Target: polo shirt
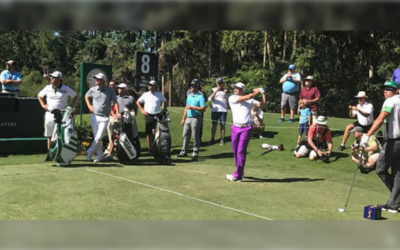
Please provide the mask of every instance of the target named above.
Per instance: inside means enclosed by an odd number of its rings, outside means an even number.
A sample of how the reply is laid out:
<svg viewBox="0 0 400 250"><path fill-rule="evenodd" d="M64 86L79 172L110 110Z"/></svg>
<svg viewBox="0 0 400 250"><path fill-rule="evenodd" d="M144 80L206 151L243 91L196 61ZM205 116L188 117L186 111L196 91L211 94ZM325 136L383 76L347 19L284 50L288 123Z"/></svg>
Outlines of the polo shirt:
<svg viewBox="0 0 400 250"><path fill-rule="evenodd" d="M317 87L311 87L309 90L307 87L303 87L300 92L299 98L302 99L310 100L314 99L318 97L320 97L320 93ZM311 111L315 111L318 110L317 104L315 103L313 103L308 105Z"/></svg>
<svg viewBox="0 0 400 250"><path fill-rule="evenodd" d="M129 111L134 110L136 113L137 109L136 102L134 97L130 95L127 95L123 96L117 96L117 100L120 112L123 112L125 109L126 107Z"/></svg>
<svg viewBox="0 0 400 250"><path fill-rule="evenodd" d="M188 95L186 101L186 105L188 105L198 107L205 107L205 99L203 95L199 92L193 94L192 93ZM202 112L197 110L189 109L188 109L187 113L187 117L200 117L202 114Z"/></svg>
<svg viewBox="0 0 400 250"><path fill-rule="evenodd" d="M92 98L92 104L94 109L93 113L96 115L104 116L108 117L110 113L112 106L116 101L117 103L117 98L114 90L106 86L105 86L101 89L100 90L98 86L93 86L95 87L90 88L86 94L89 98Z"/></svg>
<svg viewBox="0 0 400 250"><path fill-rule="evenodd" d="M386 99L384 102L382 107L382 111L389 113L389 115L385 120L385 126L387 138L392 139L396 139L400 138L400 97L399 95L395 95Z"/></svg>
<svg viewBox="0 0 400 250"><path fill-rule="evenodd" d="M369 113L369 116L367 117L363 116L360 112L354 111L353 110L353 114L355 113L357 116L358 123L363 126L367 126L371 125L374 121L373 114L373 105L371 104L366 101L362 104L364 105L357 104L357 108L363 112L368 113Z"/></svg>
<svg viewBox="0 0 400 250"><path fill-rule="evenodd" d="M257 100L251 99L244 101L240 102L236 102L239 97L239 95L231 95L228 100L231 108L233 124L242 125L247 125L247 124L251 125L252 122L251 111L252 106L256 106L258 102Z"/></svg>
<svg viewBox="0 0 400 250"><path fill-rule="evenodd" d="M153 115L160 113L161 109L161 104L162 102L166 102L166 98L163 96L161 92L156 91L153 93L150 91L146 91L148 92L143 93L138 100L140 104L141 103L144 103L144 107L143 108L146 113Z"/></svg>
<svg viewBox="0 0 400 250"><path fill-rule="evenodd" d="M9 70L3 70L0 75L0 81L7 79L13 80L22 81L22 77L20 73L16 71L15 70L12 74ZM15 91L19 90L19 85L11 84L13 85L3 84L2 87L3 90L11 91Z"/></svg>
<svg viewBox="0 0 400 250"><path fill-rule="evenodd" d="M49 112L53 110L58 109L62 110L66 108L68 103L68 97L74 98L76 96L76 92L74 91L68 86L64 84L61 85L60 88L54 89L52 84L48 84L40 91L38 95L42 98L46 97L46 101L48 108Z"/></svg>

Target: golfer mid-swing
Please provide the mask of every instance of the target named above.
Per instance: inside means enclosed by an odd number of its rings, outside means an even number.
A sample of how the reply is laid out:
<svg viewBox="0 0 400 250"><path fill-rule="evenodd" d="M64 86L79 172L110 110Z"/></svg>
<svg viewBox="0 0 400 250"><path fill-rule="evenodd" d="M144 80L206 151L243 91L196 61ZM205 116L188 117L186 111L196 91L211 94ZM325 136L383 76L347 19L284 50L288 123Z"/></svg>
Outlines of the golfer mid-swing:
<svg viewBox="0 0 400 250"><path fill-rule="evenodd" d="M260 109L265 103L265 97L264 90L261 88L254 89L253 92L246 95L244 93L246 84L239 82L231 86L234 88L234 94L229 97L229 104L231 108L232 112L232 118L233 122L231 139L232 147L236 169L234 173L226 175L226 179L230 181L241 181L243 177L247 151L247 147L251 136L252 130L252 123L251 110L252 106L256 106ZM262 100L260 103L252 98L261 93L262 95Z"/></svg>

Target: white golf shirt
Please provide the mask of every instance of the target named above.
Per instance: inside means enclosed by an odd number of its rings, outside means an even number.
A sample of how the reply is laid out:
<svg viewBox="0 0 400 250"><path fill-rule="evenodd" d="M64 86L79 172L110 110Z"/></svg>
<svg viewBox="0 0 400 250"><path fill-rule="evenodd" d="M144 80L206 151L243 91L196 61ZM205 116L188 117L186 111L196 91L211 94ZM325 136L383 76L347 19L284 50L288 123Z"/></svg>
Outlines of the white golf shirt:
<svg viewBox="0 0 400 250"><path fill-rule="evenodd" d="M252 106L256 106L257 105L257 101L253 99L245 100L247 101L237 102L237 99L240 97L237 95L231 95L229 98L229 104L231 108L232 112L232 116L233 124L237 126L246 126L246 125L250 126L252 122L251 111Z"/></svg>
<svg viewBox="0 0 400 250"><path fill-rule="evenodd" d="M49 84L43 88L39 93L39 97L44 98L46 95L46 100L49 112L55 109L59 109L61 110L66 108L68 103L68 97L74 98L77 94L71 88L66 85L62 84L61 88L53 89L52 84Z"/></svg>
<svg viewBox="0 0 400 250"><path fill-rule="evenodd" d="M148 92L143 93L138 100L140 104L144 103L144 107L143 108L146 113L153 115L159 113L160 113L161 105L162 102L166 102L166 98L163 96L161 92L156 91L153 93L150 91L146 91Z"/></svg>
<svg viewBox="0 0 400 250"><path fill-rule="evenodd" d="M353 114L356 113L357 117L358 123L363 126L367 126L371 125L374 121L373 114L373 106L372 104L365 101L363 105L357 104L357 108L363 112L365 113L369 113L369 116L367 117L363 116L360 112L354 111L353 110Z"/></svg>

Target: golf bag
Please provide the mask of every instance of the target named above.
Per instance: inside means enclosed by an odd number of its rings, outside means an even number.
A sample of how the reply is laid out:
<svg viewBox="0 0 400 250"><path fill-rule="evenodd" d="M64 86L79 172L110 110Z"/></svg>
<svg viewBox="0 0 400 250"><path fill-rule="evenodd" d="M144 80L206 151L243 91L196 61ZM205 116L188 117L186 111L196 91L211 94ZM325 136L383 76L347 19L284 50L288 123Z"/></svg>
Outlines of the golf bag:
<svg viewBox="0 0 400 250"><path fill-rule="evenodd" d="M74 108L68 107L63 111L58 109L51 111L53 112L56 125L55 131L54 129L53 133L50 148L48 154L51 160L55 160L57 166L69 166L73 158L77 155L78 147L78 138L77 133L74 129L74 125L73 114Z"/></svg>
<svg viewBox="0 0 400 250"><path fill-rule="evenodd" d="M170 122L168 115L168 111L164 108L155 118L157 121L155 136L154 141L152 146L152 150L155 159L161 162L161 164L167 165L171 165L171 138L170 131L168 123Z"/></svg>
<svg viewBox="0 0 400 250"><path fill-rule="evenodd" d="M115 132L114 137L115 135L114 142L114 149L116 153L117 157L122 164L133 164L136 159L140 156L141 152L141 148L137 128L136 119L133 111L133 114L126 109L121 114L121 118L119 121L120 123L114 131Z"/></svg>

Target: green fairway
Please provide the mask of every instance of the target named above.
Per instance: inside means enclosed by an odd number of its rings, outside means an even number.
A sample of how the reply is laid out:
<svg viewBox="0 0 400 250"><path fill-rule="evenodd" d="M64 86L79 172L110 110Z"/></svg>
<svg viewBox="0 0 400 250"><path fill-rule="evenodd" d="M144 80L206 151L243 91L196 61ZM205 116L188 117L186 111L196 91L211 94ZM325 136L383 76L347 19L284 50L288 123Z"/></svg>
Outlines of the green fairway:
<svg viewBox="0 0 400 250"><path fill-rule="evenodd" d="M353 121L349 119L329 118L327 123L333 131L334 141L334 153L330 163L312 162L307 159L294 159L291 149L296 146L298 122L291 124L278 122L280 114L270 113L265 114L266 131L263 139L252 138L249 145L244 180L241 184L225 180L225 174L234 172L234 165L230 141L230 123L233 117L228 113L227 142L223 147L217 143L209 146L211 124L209 109L205 114L202 142L199 161L191 162L190 158L175 158L182 144L182 128L179 124L184 109L171 107L170 111L174 166L161 166L149 156L144 135L144 120L142 114L138 114L138 125L141 137L142 155L134 166L120 165L117 161L97 164L85 162L85 156L78 156L69 168L55 167L53 163L44 162L45 155L16 155L0 156L0 220L7 220L254 220L363 220L363 209L365 205L385 203L389 196L389 192L374 172L367 175L358 173L346 212L340 214L336 209L344 207L356 166L351 160L349 148L341 152L337 150L345 125ZM264 154L260 147L262 143L282 144L286 147L283 152L275 151ZM383 217L390 219L399 219L400 215L383 212ZM354 142L351 135L346 146Z"/></svg>

